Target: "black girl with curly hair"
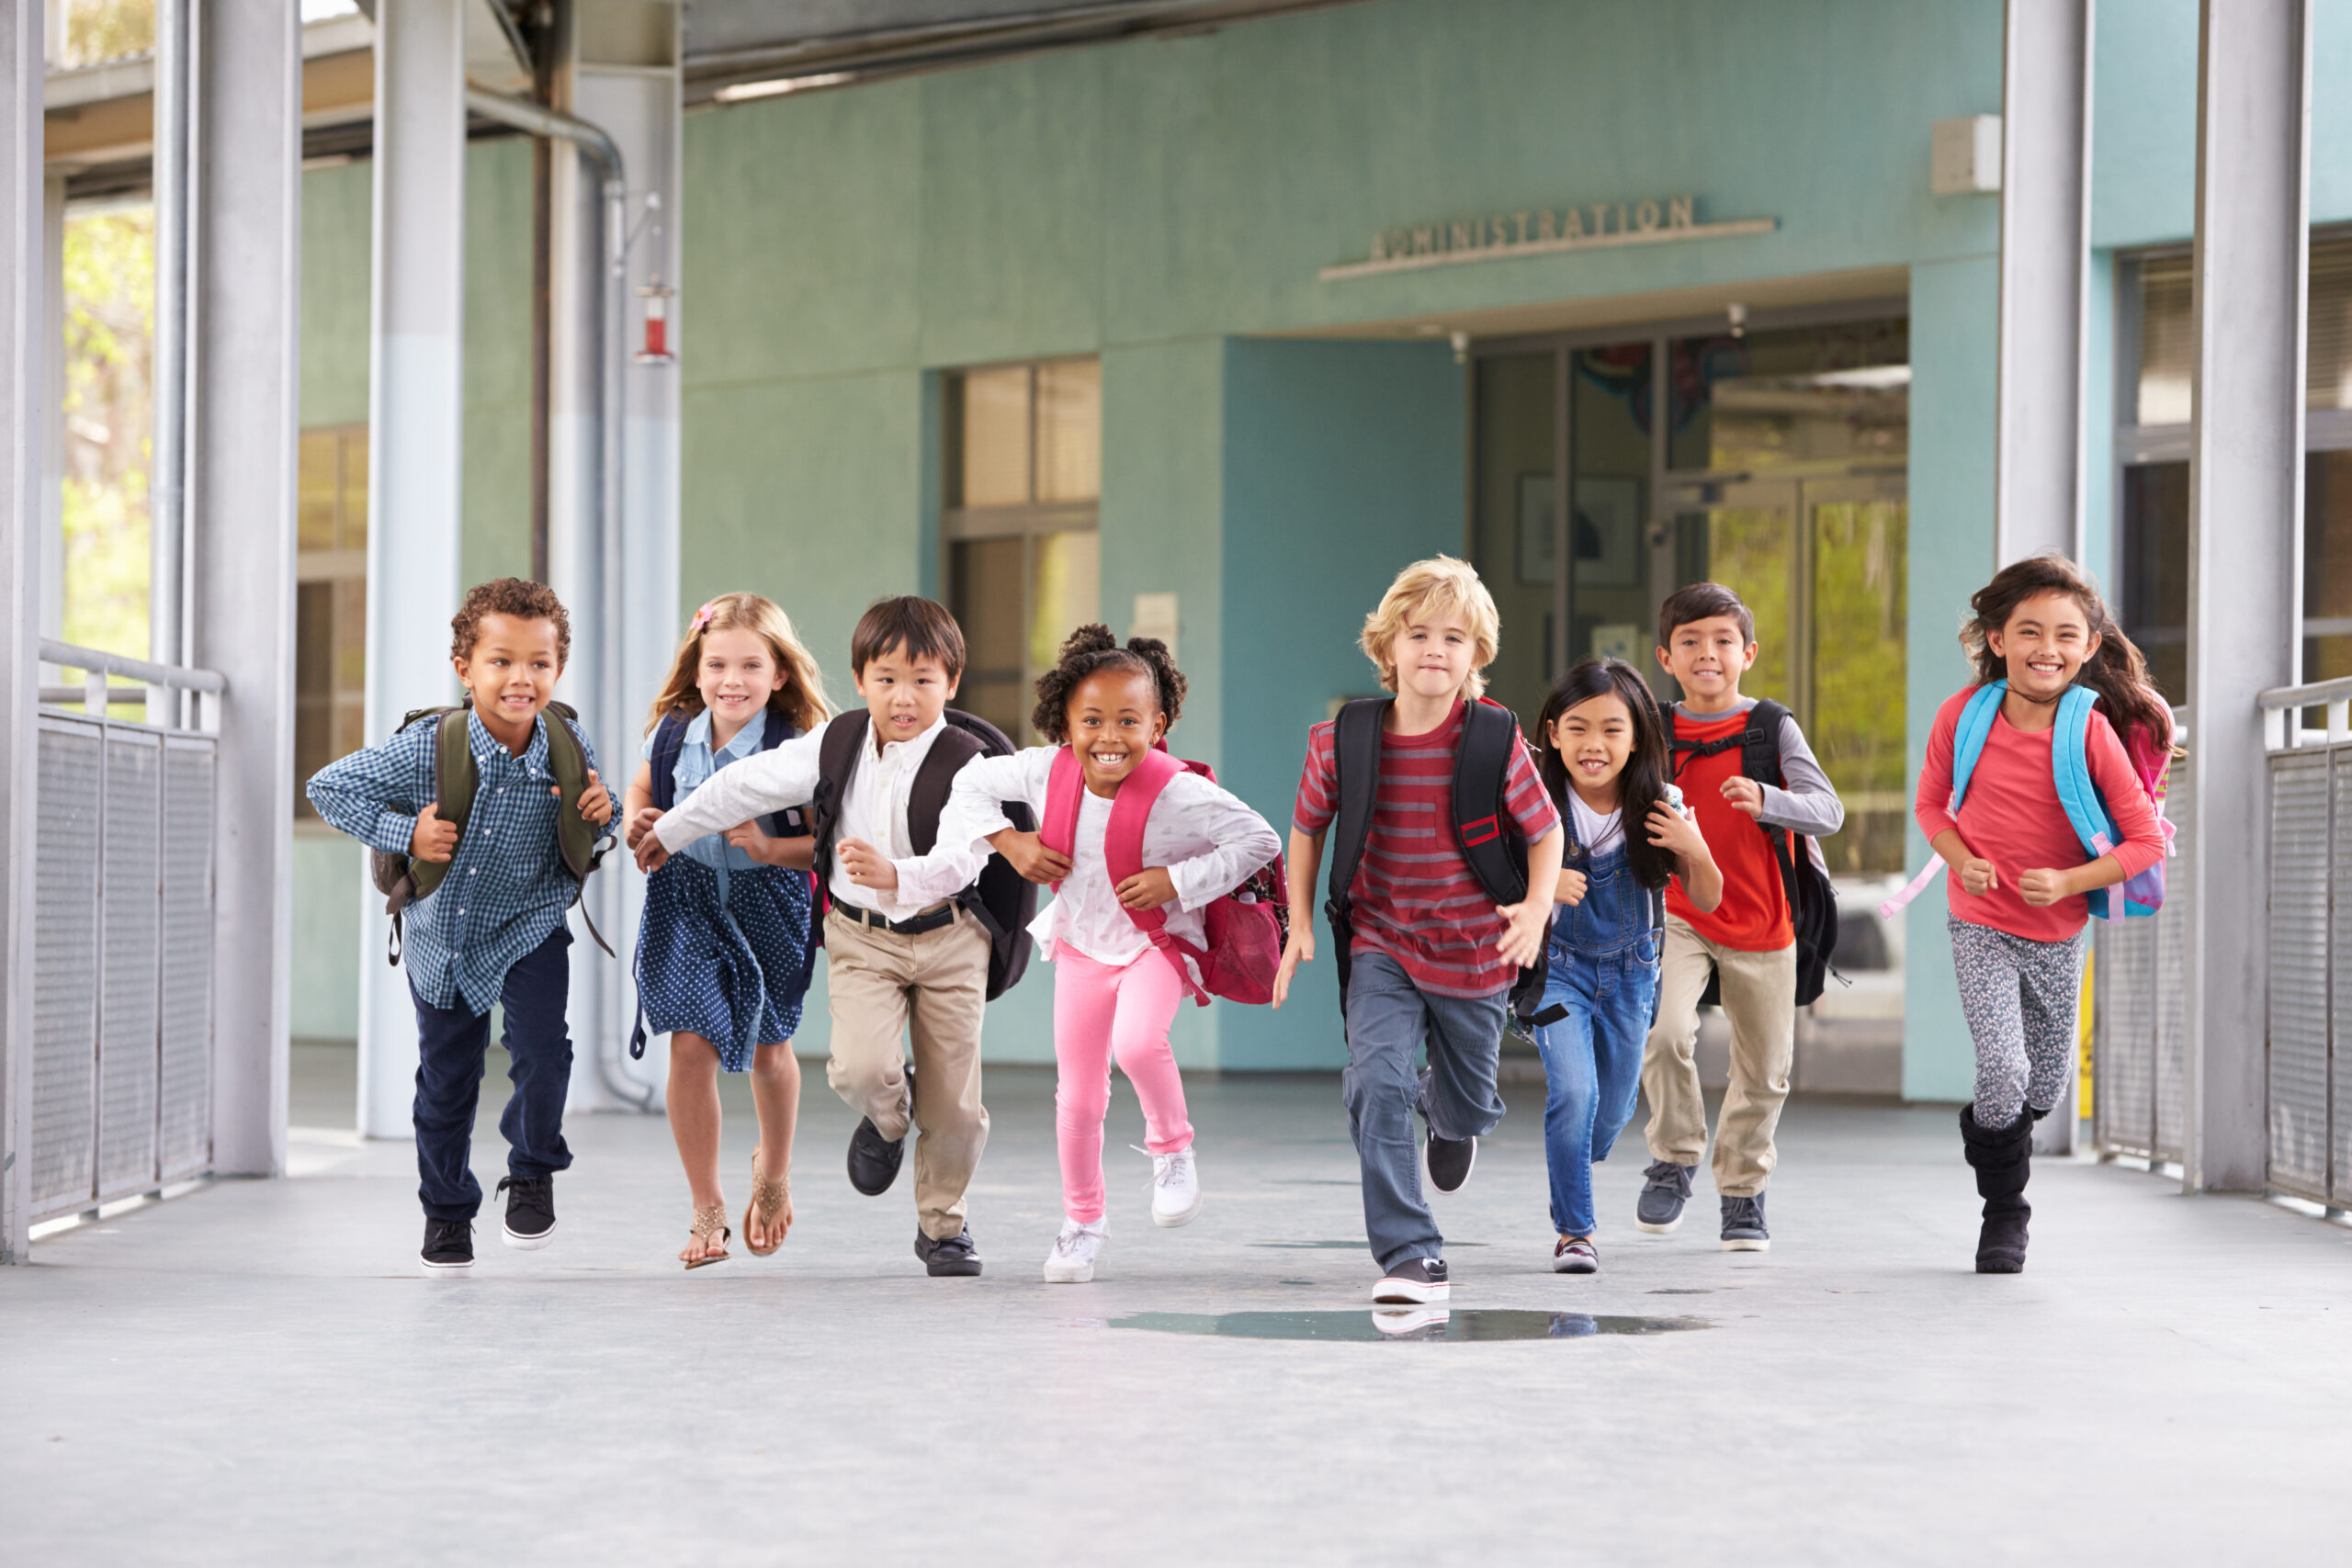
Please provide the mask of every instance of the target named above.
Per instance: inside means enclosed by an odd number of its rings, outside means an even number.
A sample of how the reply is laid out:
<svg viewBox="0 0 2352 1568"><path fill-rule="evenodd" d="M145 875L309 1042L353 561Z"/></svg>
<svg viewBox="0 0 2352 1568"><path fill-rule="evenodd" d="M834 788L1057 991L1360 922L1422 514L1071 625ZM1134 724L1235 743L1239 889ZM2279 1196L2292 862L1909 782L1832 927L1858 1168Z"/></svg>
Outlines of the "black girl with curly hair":
<svg viewBox="0 0 2352 1568"><path fill-rule="evenodd" d="M1080 626L1065 640L1057 664L1036 682L1037 701L1031 723L1041 736L1058 745L1070 742L1069 699L1084 682L1105 671L1121 671L1143 677L1156 688L1161 735L1175 724L1188 685L1166 644L1158 638L1134 637L1123 649L1107 626L1096 622Z"/></svg>

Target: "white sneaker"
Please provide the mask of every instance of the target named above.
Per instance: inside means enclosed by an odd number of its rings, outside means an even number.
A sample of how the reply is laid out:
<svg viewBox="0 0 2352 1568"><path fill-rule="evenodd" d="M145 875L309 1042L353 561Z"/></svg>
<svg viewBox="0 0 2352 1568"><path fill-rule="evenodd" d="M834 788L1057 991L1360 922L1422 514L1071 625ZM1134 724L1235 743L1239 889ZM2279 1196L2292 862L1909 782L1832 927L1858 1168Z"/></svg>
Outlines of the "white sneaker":
<svg viewBox="0 0 2352 1568"><path fill-rule="evenodd" d="M1101 1222L1089 1225L1067 1219L1042 1269L1045 1283L1081 1283L1092 1280L1095 1259L1106 1237L1106 1226Z"/></svg>
<svg viewBox="0 0 2352 1568"><path fill-rule="evenodd" d="M1187 1225L1198 1214L1202 1199L1193 1151L1189 1147L1170 1154L1153 1156L1152 1215L1155 1224L1166 1229Z"/></svg>

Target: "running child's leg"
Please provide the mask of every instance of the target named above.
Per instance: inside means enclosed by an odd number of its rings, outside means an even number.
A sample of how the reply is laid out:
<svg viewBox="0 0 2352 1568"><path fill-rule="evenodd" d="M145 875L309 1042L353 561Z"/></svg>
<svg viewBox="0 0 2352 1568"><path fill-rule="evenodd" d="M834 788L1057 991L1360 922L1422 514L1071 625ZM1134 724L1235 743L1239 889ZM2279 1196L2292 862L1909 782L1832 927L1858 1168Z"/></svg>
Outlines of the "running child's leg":
<svg viewBox="0 0 2352 1568"><path fill-rule="evenodd" d="M1617 967L1608 995L1595 998L1593 1021L1593 1055L1597 1085L1590 1158L1596 1163L1606 1159L1636 1111L1646 1034L1658 977L1653 966L1642 962L1638 950L1616 954L1609 962Z"/></svg>
<svg viewBox="0 0 2352 1568"><path fill-rule="evenodd" d="M516 1179L546 1177L567 1168L572 1160L562 1133L562 1121L573 1060L566 1017L569 988L570 931L560 923L540 946L516 962L506 975L502 994L504 1042L509 1051L512 1090L499 1126L510 1146L509 1171Z"/></svg>
<svg viewBox="0 0 2352 1568"><path fill-rule="evenodd" d="M953 1239L965 1231L967 1187L987 1141L989 1122L981 1099L981 1036L990 944L987 931L970 915L960 912L953 925L913 937L913 974L908 1003L910 1043L918 1074L913 1119L922 1134L914 1150L914 1183L919 1219L924 1234L934 1240Z"/></svg>
<svg viewBox="0 0 2352 1568"><path fill-rule="evenodd" d="M1057 1068L1056 1122L1065 1215L1081 1224L1094 1225L1103 1218L1104 1201L1102 1153L1109 1094L1114 1027L1119 1002L1118 973L1061 944L1054 956L1055 1051Z"/></svg>
<svg viewBox="0 0 2352 1568"><path fill-rule="evenodd" d="M753 1164L754 1179L786 1182L787 1190L771 1226L762 1226L756 1201L747 1208L746 1245L761 1249L781 1241L795 1217L788 1190L792 1149L802 1086L801 1069L789 1040L755 1046L749 1078L759 1123L760 1142Z"/></svg>
<svg viewBox="0 0 2352 1568"><path fill-rule="evenodd" d="M1992 1132L2015 1124L2025 1104L2030 1071L2024 1027L2020 974L2013 938L1992 929L1948 917L1958 989L1976 1055L1976 1076L1973 1117L1978 1126Z"/></svg>
<svg viewBox="0 0 2352 1568"><path fill-rule="evenodd" d="M1706 943L1689 924L1669 914L1666 921L1656 1022L1648 1031L1640 1080L1652 1108L1645 1136L1652 1159L1687 1168L1697 1167L1706 1151L1707 1140L1704 1102L1694 1055L1699 1024L1697 1008L1713 963Z"/></svg>
<svg viewBox="0 0 2352 1568"><path fill-rule="evenodd" d="M827 915L828 990L832 1025L827 1082L854 1111L870 1120L884 1141L896 1142L905 1136L910 1125L903 1038L909 1014L907 990L912 977L911 939L874 930L834 910Z"/></svg>
<svg viewBox="0 0 2352 1568"><path fill-rule="evenodd" d="M1595 1227L1590 1177L1598 1081L1595 1070L1593 1021L1589 997L1578 987L1562 998L1569 1008L1566 1016L1535 1031L1545 1077L1544 1140L1552 1224L1564 1236L1590 1236ZM1552 960L1561 962L1556 948Z"/></svg>
<svg viewBox="0 0 2352 1568"><path fill-rule="evenodd" d="M1381 953L1367 951L1354 954L1345 1013L1349 1064L1342 1076L1342 1096L1359 1155L1367 1238L1374 1259L1384 1269L1394 1269L1414 1258L1441 1258L1442 1239L1421 1190L1419 1157L1412 1115L1420 1093L1413 1055L1430 1028L1424 998L1398 963Z"/></svg>
<svg viewBox="0 0 2352 1568"><path fill-rule="evenodd" d="M1148 952L1115 974L1115 1016L1109 1037L1118 1066L1135 1088L1147 1123L1146 1148L1155 1156L1177 1153L1191 1146L1193 1137L1182 1081L1169 1037L1171 1023L1187 992L1174 967L1156 953Z"/></svg>
<svg viewBox="0 0 2352 1568"><path fill-rule="evenodd" d="M2079 936L2062 943L2014 940L2020 983L2022 1043L2029 1066L2024 1103L2038 1113L2052 1110L2064 1097L2069 1073L2075 1070L2078 1043L2077 1023L2084 939Z"/></svg>
<svg viewBox="0 0 2352 1568"><path fill-rule="evenodd" d="M1498 1089L1500 1043L1510 1015L1507 991L1484 998L1423 997L1429 1019L1427 1090L1420 1106L1432 1135L1456 1141L1479 1138L1491 1132L1506 1111Z"/></svg>
<svg viewBox="0 0 2352 1568"><path fill-rule="evenodd" d="M1773 952L1755 953L1721 949L1716 953L1723 1006L1731 1032L1728 1080L1716 1124L1713 1175L1720 1197L1751 1197L1763 1191L1777 1160L1775 1139L1777 1122L1789 1092L1793 1053L1796 954L1794 944Z"/></svg>
<svg viewBox="0 0 2352 1568"><path fill-rule="evenodd" d="M723 1186L718 1168L722 1115L718 1082L719 1060L717 1049L706 1037L685 1030L671 1034L666 1097L666 1114L689 1186L692 1204L696 1211L724 1205ZM718 1236L693 1236L678 1256L687 1263L718 1248Z"/></svg>
<svg viewBox="0 0 2352 1568"><path fill-rule="evenodd" d="M413 1111L423 1210L430 1218L465 1222L475 1218L483 1194L469 1167L469 1140L476 1115L489 1032L489 1015L468 1012L461 998L453 1009L440 1009L413 997L419 1025L420 1058Z"/></svg>

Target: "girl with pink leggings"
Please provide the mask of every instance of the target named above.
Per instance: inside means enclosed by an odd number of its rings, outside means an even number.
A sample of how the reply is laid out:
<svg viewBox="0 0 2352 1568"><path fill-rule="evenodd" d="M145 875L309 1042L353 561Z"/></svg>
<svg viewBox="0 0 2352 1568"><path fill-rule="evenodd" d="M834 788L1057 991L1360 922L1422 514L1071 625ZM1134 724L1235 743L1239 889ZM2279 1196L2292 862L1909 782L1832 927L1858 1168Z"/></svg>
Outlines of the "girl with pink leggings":
<svg viewBox="0 0 2352 1568"><path fill-rule="evenodd" d="M956 775L932 854L898 863L902 882L954 888L971 881L992 848L1032 880L1055 886L1058 894L1030 927L1039 953L1054 964L1057 1137L1066 1220L1043 1269L1046 1282L1087 1282L1107 1235L1102 1151L1114 1060L1134 1087L1143 1110L1153 1171L1152 1219L1162 1226L1184 1225L1202 1201L1183 1090L1168 1036L1177 1008L1201 983L1193 960L1151 942L1137 919L1157 909L1166 932L1196 949L1206 946L1204 910L1279 854L1280 840L1262 817L1206 777L1147 761L1178 716L1186 683L1162 641L1135 637L1122 649L1106 627L1092 624L1070 636L1056 666L1039 680L1033 726L1053 744L969 762ZM1160 782L1149 805L1139 836L1142 869L1114 883L1105 846L1118 794L1140 769ZM1026 802L1044 831L1018 832L1003 811L1009 802ZM1066 783L1057 795L1053 784L1057 759Z"/></svg>

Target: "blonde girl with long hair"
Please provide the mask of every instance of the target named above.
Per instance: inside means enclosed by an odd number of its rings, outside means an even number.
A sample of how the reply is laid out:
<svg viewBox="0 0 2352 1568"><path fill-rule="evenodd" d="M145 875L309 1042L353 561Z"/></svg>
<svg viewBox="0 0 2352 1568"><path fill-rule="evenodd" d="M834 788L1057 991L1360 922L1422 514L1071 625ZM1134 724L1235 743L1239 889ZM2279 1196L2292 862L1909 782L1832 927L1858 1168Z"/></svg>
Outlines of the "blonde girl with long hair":
<svg viewBox="0 0 2352 1568"><path fill-rule="evenodd" d="M726 1260L732 1237L719 1173L721 1115L718 1073L748 1071L761 1130L741 1226L744 1245L758 1257L775 1253L791 1225L790 1158L801 1084L790 1040L797 1028L813 961L812 840L796 811L752 820L697 840L650 876L634 964L643 1021L631 1050L640 1050L644 1030L669 1033L668 1115L694 1203L689 1242L678 1256L688 1269ZM695 612L666 682L649 713L639 768L624 798L628 840L723 767L820 726L831 715L818 668L780 606L754 593L734 592L713 598Z"/></svg>

